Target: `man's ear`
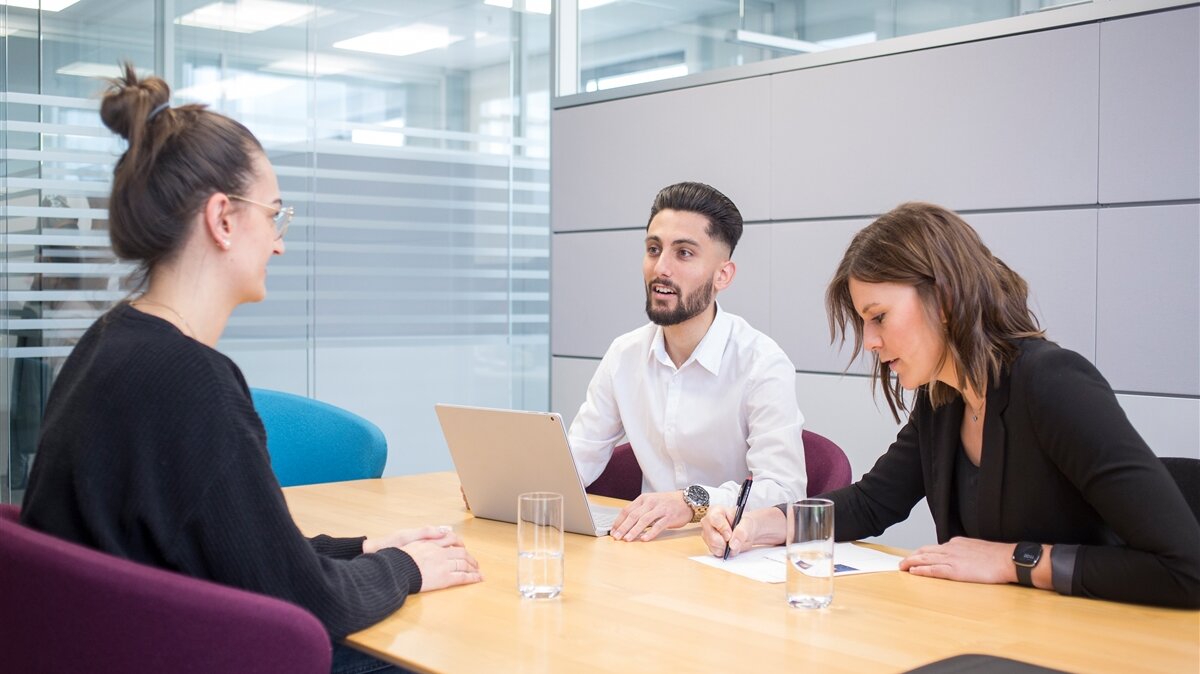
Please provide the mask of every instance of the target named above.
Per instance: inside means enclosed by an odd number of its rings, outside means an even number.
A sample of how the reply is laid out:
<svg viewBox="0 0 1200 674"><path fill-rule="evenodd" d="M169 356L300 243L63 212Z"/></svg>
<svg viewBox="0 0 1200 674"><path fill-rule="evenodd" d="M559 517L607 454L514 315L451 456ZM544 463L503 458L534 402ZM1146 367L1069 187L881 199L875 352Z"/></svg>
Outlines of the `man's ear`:
<svg viewBox="0 0 1200 674"><path fill-rule="evenodd" d="M232 207L232 201L223 193L218 192L211 195L205 203L203 210L204 228L205 236L221 249L228 249L230 245L231 225L230 218Z"/></svg>
<svg viewBox="0 0 1200 674"><path fill-rule="evenodd" d="M728 287L733 280L736 273L736 264L731 260L726 260L721 265L716 272L714 276L713 283L714 287L717 291L721 291Z"/></svg>

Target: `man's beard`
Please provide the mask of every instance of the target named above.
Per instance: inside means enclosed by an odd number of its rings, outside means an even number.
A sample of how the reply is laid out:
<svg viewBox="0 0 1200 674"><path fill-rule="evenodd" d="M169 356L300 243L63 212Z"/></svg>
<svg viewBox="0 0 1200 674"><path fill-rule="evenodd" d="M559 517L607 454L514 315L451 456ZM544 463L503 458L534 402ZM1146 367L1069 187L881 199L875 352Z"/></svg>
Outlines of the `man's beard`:
<svg viewBox="0 0 1200 674"><path fill-rule="evenodd" d="M653 323L662 326L673 326L686 321L698 315L706 310L712 302L714 285L710 278L706 284L694 291L690 295L684 296L676 285L670 281L656 280L646 285L646 314ZM654 300L657 296L651 288L655 285L661 285L669 287L676 292L677 301L674 309L670 310L658 309L654 308Z"/></svg>

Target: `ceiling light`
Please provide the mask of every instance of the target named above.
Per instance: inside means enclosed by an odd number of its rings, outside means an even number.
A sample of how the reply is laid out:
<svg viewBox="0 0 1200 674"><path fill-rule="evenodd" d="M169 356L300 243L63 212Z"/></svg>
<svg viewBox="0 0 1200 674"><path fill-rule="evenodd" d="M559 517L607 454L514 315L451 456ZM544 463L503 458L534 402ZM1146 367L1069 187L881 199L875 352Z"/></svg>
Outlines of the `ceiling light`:
<svg viewBox="0 0 1200 674"><path fill-rule="evenodd" d="M669 66L655 68L611 76L598 78L587 83L586 91L606 90L636 84L672 78L687 75L689 71L687 64L677 64Z"/></svg>
<svg viewBox="0 0 1200 674"><path fill-rule="evenodd" d="M318 53L313 60L300 57L275 61L261 69L265 71L304 76L311 74L319 76L324 76L340 74L354 69L360 65L356 59Z"/></svg>
<svg viewBox="0 0 1200 674"><path fill-rule="evenodd" d="M778 51L784 51L798 53L812 53L826 50L830 48L817 43L746 30L732 30L729 34L728 41L745 46L762 47Z"/></svg>
<svg viewBox="0 0 1200 674"><path fill-rule="evenodd" d="M116 64L109 64L77 61L57 69L55 74L94 78L118 78L124 76L124 69ZM151 75L152 71L138 68L138 77Z"/></svg>
<svg viewBox="0 0 1200 674"><path fill-rule="evenodd" d="M435 49L445 48L463 39L461 36L452 35L447 27L420 23L400 28L366 34L333 43L336 48L396 56L405 56Z"/></svg>
<svg viewBox="0 0 1200 674"><path fill-rule="evenodd" d="M819 40L817 44L830 48L837 48L861 45L875 42L878 40L876 31L862 33L844 36L842 37Z"/></svg>
<svg viewBox="0 0 1200 674"><path fill-rule="evenodd" d="M297 82L285 78L247 73L223 79L195 84L177 92L177 96L183 100L203 102L212 105L217 104L223 100L230 101L250 98L271 96Z"/></svg>
<svg viewBox="0 0 1200 674"><path fill-rule="evenodd" d="M306 18L313 13L313 7L275 0L236 0L236 2L216 2L199 8L175 19L176 24L187 26L220 30L239 33L253 33L263 31L277 26L296 22Z"/></svg>
<svg viewBox="0 0 1200 674"><path fill-rule="evenodd" d="M551 13L551 0L484 0L484 4L504 8L512 9L515 1L518 11L524 11L534 13L547 15ZM610 0L601 0L604 1L612 1Z"/></svg>
<svg viewBox="0 0 1200 674"><path fill-rule="evenodd" d="M47 12L58 12L77 3L80 0L0 0L0 6L7 6L17 8L39 10Z"/></svg>
<svg viewBox="0 0 1200 674"><path fill-rule="evenodd" d="M406 138L403 133L383 130L358 128L351 130L351 143L403 147L406 143ZM406 123L405 118L395 118L384 122L377 126L401 128L405 127Z"/></svg>

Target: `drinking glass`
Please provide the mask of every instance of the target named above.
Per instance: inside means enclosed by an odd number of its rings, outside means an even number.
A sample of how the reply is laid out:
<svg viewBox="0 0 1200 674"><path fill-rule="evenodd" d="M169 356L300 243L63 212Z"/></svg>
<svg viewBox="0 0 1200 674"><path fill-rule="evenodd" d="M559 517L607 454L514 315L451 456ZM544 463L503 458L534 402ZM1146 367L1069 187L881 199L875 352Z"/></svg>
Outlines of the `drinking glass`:
<svg viewBox="0 0 1200 674"><path fill-rule="evenodd" d="M787 509L786 548L787 559L786 594L789 605L796 608L823 608L829 606L833 598L834 508L832 501L825 499L805 499L789 505Z"/></svg>
<svg viewBox="0 0 1200 674"><path fill-rule="evenodd" d="M564 559L563 498L561 494L549 492L532 492L519 495L517 528L518 544L518 589L523 598L548 599L559 596L563 589L564 573Z"/></svg>

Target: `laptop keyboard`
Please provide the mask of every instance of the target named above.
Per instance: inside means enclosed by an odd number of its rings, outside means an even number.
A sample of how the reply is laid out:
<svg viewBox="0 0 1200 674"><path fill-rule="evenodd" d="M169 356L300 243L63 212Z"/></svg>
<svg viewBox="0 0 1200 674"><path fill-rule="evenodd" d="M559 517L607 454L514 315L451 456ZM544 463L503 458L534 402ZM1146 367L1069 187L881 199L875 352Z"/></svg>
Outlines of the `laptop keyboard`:
<svg viewBox="0 0 1200 674"><path fill-rule="evenodd" d="M598 530L609 530L615 519L620 512L620 508L592 505L590 508L593 520Z"/></svg>

